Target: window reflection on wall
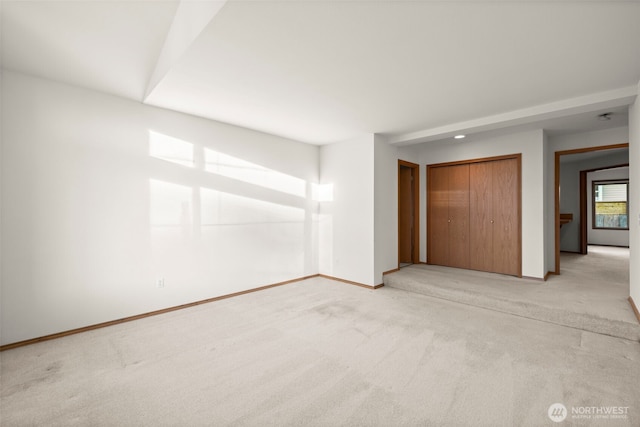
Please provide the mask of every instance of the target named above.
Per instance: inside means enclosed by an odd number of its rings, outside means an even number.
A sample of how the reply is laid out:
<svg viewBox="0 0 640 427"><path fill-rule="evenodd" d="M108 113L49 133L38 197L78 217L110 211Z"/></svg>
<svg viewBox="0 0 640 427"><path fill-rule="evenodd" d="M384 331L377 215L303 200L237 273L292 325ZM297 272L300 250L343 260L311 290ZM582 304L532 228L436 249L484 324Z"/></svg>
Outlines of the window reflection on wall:
<svg viewBox="0 0 640 427"><path fill-rule="evenodd" d="M224 293L225 286L232 293L232 284L241 283L245 286L257 285L266 281L275 282L305 275L316 270L315 250L317 235L317 204L310 201L331 201L333 197L333 186L312 184L302 179L192 143L149 130L149 156L171 163L154 163L154 178L149 179L151 239L155 275L182 284L191 283L198 288L204 283L211 283ZM191 169L188 173L179 173L185 165Z"/></svg>
<svg viewBox="0 0 640 427"><path fill-rule="evenodd" d="M303 209L226 193L206 188L201 188L201 218L203 226L230 225L280 223L304 222L305 214Z"/></svg>
<svg viewBox="0 0 640 427"><path fill-rule="evenodd" d="M218 174L252 184L301 197L306 197L306 184L305 180L289 175L225 154L206 148L205 149L205 170L209 172Z"/></svg>
<svg viewBox="0 0 640 427"><path fill-rule="evenodd" d="M194 167L194 148L193 144L176 138L153 131L149 131L149 142L150 156L174 163L189 167Z"/></svg>
<svg viewBox="0 0 640 427"><path fill-rule="evenodd" d="M332 202L334 197L333 192L333 184L312 184L312 200L319 202Z"/></svg>

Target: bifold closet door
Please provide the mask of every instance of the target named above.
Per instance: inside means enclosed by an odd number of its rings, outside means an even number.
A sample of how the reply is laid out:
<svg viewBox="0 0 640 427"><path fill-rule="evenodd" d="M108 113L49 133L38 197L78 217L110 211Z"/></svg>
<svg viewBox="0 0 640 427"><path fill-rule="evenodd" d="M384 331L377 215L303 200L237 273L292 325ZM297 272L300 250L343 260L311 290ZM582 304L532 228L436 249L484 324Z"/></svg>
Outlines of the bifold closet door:
<svg viewBox="0 0 640 427"><path fill-rule="evenodd" d="M428 253L429 263L439 265L462 268L469 268L469 164L431 168L429 172L429 223L428 240L429 244Z"/></svg>
<svg viewBox="0 0 640 427"><path fill-rule="evenodd" d="M449 185L449 175L446 167L429 169L429 213L428 236L429 241L428 253L429 263L439 265L448 265L449 251L449 243L448 224L449 218L448 213L449 197L448 193Z"/></svg>
<svg viewBox="0 0 640 427"><path fill-rule="evenodd" d="M497 273L516 275L520 275L520 227L519 188L519 174L518 163L516 159L506 159L493 162L492 180L493 184L493 209L494 213L493 236L493 271Z"/></svg>
<svg viewBox="0 0 640 427"><path fill-rule="evenodd" d="M494 254L493 249L493 193L492 189L493 173L492 162L482 162L470 164L470 268L475 270L488 271L493 271Z"/></svg>
<svg viewBox="0 0 640 427"><path fill-rule="evenodd" d="M448 212L449 216L448 223L448 235L449 255L448 266L469 269L469 164L464 164L447 167L449 176L448 202L449 206Z"/></svg>
<svg viewBox="0 0 640 427"><path fill-rule="evenodd" d="M470 269L513 275L520 275L519 228L519 178L518 161L514 159L499 160L470 164Z"/></svg>

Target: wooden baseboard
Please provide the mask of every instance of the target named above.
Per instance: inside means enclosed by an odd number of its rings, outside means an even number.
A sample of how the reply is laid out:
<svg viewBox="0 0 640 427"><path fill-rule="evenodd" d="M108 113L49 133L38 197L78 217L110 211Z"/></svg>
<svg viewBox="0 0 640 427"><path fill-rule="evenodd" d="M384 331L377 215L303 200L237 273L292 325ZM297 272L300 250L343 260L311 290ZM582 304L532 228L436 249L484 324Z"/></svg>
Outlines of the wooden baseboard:
<svg viewBox="0 0 640 427"><path fill-rule="evenodd" d="M316 277L321 277L373 290L381 288L384 284L373 286L321 274L316 274L276 283L207 299L184 304L141 314L87 326L43 336L0 346L0 352L45 341L61 338L67 336L128 322L183 309L234 297L292 283L297 282Z"/></svg>
<svg viewBox="0 0 640 427"><path fill-rule="evenodd" d="M61 338L67 336L102 328L145 318L166 313L196 306L234 297L296 282L320 276L316 274L272 284L247 290L180 305L119 319L96 324L70 330L30 339L0 346L0 352L45 341Z"/></svg>
<svg viewBox="0 0 640 427"><path fill-rule="evenodd" d="M327 275L321 274L317 275L324 278L341 282L369 289L374 289L372 290L378 289L384 286L384 284L381 284L373 286L360 283L335 277Z"/></svg>
<svg viewBox="0 0 640 427"><path fill-rule="evenodd" d="M637 319L640 324L640 312L635 304L635 303L631 296L630 297L629 295L628 300Z"/></svg>
<svg viewBox="0 0 640 427"><path fill-rule="evenodd" d="M548 271L544 276L544 281L547 281L549 277L551 274L555 274L555 272Z"/></svg>
<svg viewBox="0 0 640 427"><path fill-rule="evenodd" d="M386 271L381 274L385 275L390 274L396 272L400 270L400 268L396 268L388 271Z"/></svg>

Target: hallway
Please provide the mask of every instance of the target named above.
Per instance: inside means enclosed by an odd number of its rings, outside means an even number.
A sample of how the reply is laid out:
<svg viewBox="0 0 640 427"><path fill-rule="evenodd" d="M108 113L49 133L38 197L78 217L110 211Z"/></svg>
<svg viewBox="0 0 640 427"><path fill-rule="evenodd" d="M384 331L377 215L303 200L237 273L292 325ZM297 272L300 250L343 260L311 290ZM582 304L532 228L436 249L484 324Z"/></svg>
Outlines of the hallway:
<svg viewBox="0 0 640 427"><path fill-rule="evenodd" d="M547 282L501 275L429 265L415 265L385 276L385 285L448 300L589 331L638 341L640 337L640 326L628 301L629 285L629 249L599 246L590 246L588 255L561 253L561 275L552 275Z"/></svg>

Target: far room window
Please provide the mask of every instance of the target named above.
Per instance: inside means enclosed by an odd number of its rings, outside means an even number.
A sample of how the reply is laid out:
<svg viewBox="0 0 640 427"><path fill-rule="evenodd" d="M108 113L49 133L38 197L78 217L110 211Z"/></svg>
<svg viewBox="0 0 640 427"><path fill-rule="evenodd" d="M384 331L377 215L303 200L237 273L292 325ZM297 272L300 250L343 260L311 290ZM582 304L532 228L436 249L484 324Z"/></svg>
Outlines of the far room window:
<svg viewBox="0 0 640 427"><path fill-rule="evenodd" d="M613 181L593 181L593 229L607 229L628 230L628 184L629 180L617 180Z"/></svg>

